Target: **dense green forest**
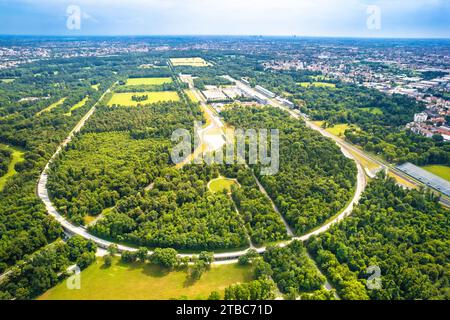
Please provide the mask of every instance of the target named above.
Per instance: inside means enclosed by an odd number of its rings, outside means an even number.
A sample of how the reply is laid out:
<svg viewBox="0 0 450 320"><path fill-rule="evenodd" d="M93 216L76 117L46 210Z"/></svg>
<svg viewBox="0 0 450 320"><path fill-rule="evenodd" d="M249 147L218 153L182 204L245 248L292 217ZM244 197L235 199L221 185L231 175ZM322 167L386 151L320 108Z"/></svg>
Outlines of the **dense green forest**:
<svg viewBox="0 0 450 320"><path fill-rule="evenodd" d="M83 116L115 82L115 92L171 91L177 91L182 101L145 105L135 108L107 107L108 95L97 105L97 109L82 130L52 164L48 185L52 200L56 207L74 223L87 225L90 232L104 238L135 246L170 248L188 251L239 249L249 246L249 239L256 247L288 239L285 226L269 200L257 187L256 176L297 235L306 233L341 211L352 197L356 180L356 164L344 157L335 144L279 110L272 108L229 108L222 113L226 121L238 128L280 129L280 172L274 176L261 176L259 166L220 165L208 166L191 165L176 169L170 161L172 131L181 128L193 131L193 121L205 120L198 105L188 101L181 90L187 87L173 75L180 73L193 74L199 87L210 84L228 84L220 75L228 74L236 78L249 75L252 84L260 84L291 99L315 120L324 120L327 127L341 122L354 124L362 130L347 130L346 139L394 162L411 161L418 164L450 164L450 145L437 139L429 139L401 130L423 106L402 96L388 96L372 90L325 79L316 80L332 84L328 87L298 85L299 81L313 83L320 74L316 72L271 72L263 70L260 62L274 59L271 54L250 55L233 52L193 51L183 52L166 51L92 58L62 58L31 62L9 70L0 70L0 78L13 78L13 82L0 82L0 143L23 149L25 160L15 166L16 174L7 180L4 190L0 192L0 275L5 274L0 283L0 299L30 299L38 296L67 276L66 267L77 263L82 269L94 261L95 244L77 237L62 241L63 229L48 213L36 193L36 182L45 165L60 144ZM324 234L311 239L305 246L342 299L449 299L449 211L439 206L433 195L417 191L407 191L397 187L393 181L382 176L372 181L353 215ZM310 259L303 244L295 242L283 248L270 247L262 258L254 258L255 281L232 286L226 290L224 298L233 300L275 298L276 285L286 298L317 299L334 299L333 291L323 290L324 278ZM166 58L179 56L201 56L213 65L208 67L166 67ZM238 183L229 194L225 192L212 193L207 186L209 181L220 176L236 179ZM177 252L172 249L158 249L151 262L171 267L188 263L174 258ZM127 86L126 79L140 77L171 77L175 82L156 86L143 85ZM367 266L380 266L383 286L381 290L366 289ZM4 175L10 162L11 152L0 146L0 176ZM150 259L143 247L134 255L125 255L122 259ZM205 270L205 264L197 263L188 271L195 277ZM146 68L139 66L150 63L158 67Z"/></svg>
<svg viewBox="0 0 450 320"><path fill-rule="evenodd" d="M1 146L0 147L0 177L6 174L8 170L9 165L11 161L11 155L12 155L11 151Z"/></svg>
<svg viewBox="0 0 450 320"><path fill-rule="evenodd" d="M198 105L187 102L151 104L133 108L99 106L78 137L73 141L52 165L48 185L51 196L59 211L66 215L74 222L84 224L88 215L101 217L89 230L102 237L149 247L174 247L180 249L209 249L238 248L248 246L248 235L256 245L286 239L287 232L280 218L267 198L259 190L252 172L248 169L236 166L205 168L201 166L193 166L177 170L173 168L169 158L171 143L169 139L175 129L183 128L192 131L194 120L204 120ZM207 190L207 183L220 175L236 178L241 186L234 190L232 198L225 194L213 194Z"/></svg>
<svg viewBox="0 0 450 320"><path fill-rule="evenodd" d="M235 107L222 112L224 119L229 123L238 128L250 128L259 129L275 128L280 130L280 168L279 173L273 176L260 176L259 168L255 168L256 174L272 199L297 234L302 234L320 225L341 210L351 198L356 180L356 165L350 160L344 157L336 145L313 130L307 128L303 122L293 119L285 112L272 107L258 108Z"/></svg>
<svg viewBox="0 0 450 320"><path fill-rule="evenodd" d="M227 177L235 177L241 186L233 188L232 193L232 198L245 222L251 238L254 245L261 245L268 242L272 242L287 239L287 231L278 213L274 209L270 201L258 188L255 178L252 173L251 169L243 166L229 166L222 170Z"/></svg>
<svg viewBox="0 0 450 320"><path fill-rule="evenodd" d="M156 178L150 191L129 196L119 201L115 209L107 214L88 230L100 236L133 243L143 246L154 247L171 247L181 249L194 249L198 250L226 248L227 249L244 247L248 245L247 235L241 217L235 210L232 200L225 194L212 194L206 189L207 182L219 175L218 169L208 166L191 165L180 170L173 168L167 168L162 171L160 176Z"/></svg>
<svg viewBox="0 0 450 320"><path fill-rule="evenodd" d="M326 233L308 241L308 247L320 267L335 286L342 299L370 298L375 299L449 299L449 249L450 243L449 233L450 212L442 207L431 193L405 190L396 185L395 181L380 174L378 178L371 181L358 206L352 215ZM370 275L366 273L369 266L378 266L381 271L382 290L368 290L365 284Z"/></svg>
<svg viewBox="0 0 450 320"><path fill-rule="evenodd" d="M298 294L301 292L312 292L321 289L324 285L326 279L319 272L313 261L309 258L306 250L302 243L303 242L295 241L288 246L283 248L275 247L269 247L263 256L265 261L269 263L273 272L272 277L277 284L281 292L285 294Z"/></svg>
<svg viewBox="0 0 450 320"><path fill-rule="evenodd" d="M144 193L138 193L118 201L116 208L89 229L101 236L151 247L159 246L202 250L206 249L237 248L248 246L247 232L254 244L259 245L269 242L287 239L287 232L279 216L273 209L269 201L258 189L251 171L243 167L233 166L207 166L191 165L179 170L168 168L162 170L160 176L153 181L151 190ZM241 187L233 188L231 199L226 193L213 194L207 188L207 183L220 175L237 178ZM238 212L233 208L236 203Z"/></svg>
<svg viewBox="0 0 450 320"><path fill-rule="evenodd" d="M25 160L14 167L18 173L7 180L4 190L0 194L0 273L32 253L57 239L63 233L59 224L46 214L45 207L35 193L37 180L39 175L59 144L64 140L82 116L99 99L102 92L112 85L121 70L125 70L130 66L117 57L101 59L97 58L57 59L32 63L12 70L0 71L0 77L16 77L14 83L0 83L0 142L22 148L25 153ZM87 96L89 97L83 106L74 110L69 114L70 109ZM62 103L53 109L37 114L63 98L67 99ZM94 84L99 84L98 91L90 86Z"/></svg>

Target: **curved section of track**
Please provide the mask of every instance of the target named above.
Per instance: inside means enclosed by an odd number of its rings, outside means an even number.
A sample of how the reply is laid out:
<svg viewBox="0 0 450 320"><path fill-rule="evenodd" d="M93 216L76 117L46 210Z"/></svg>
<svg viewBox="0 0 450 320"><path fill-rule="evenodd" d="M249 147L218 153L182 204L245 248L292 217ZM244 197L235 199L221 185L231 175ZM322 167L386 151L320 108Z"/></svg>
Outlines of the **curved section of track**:
<svg viewBox="0 0 450 320"><path fill-rule="evenodd" d="M72 140L76 133L78 133L95 111L96 106L111 89L108 89L101 97L98 101L85 115L61 144L48 162L40 176L37 187L37 194L44 204L48 213L58 221L66 232L71 235L78 235L86 239L91 240L101 248L106 249L111 245L116 243L105 240L88 233L85 228L74 225L58 212L52 203L50 199L47 187L48 175L48 170L51 164L61 152ZM306 121L307 125L311 128L319 132L323 135L334 140L340 146L342 151L347 157L352 159L356 162L358 171L356 190L353 198L347 206L341 213L325 224L311 232L300 237L294 237L290 240L279 244L280 247L285 246L295 240L306 241L311 237L322 233L328 230L333 225L350 215L354 207L359 201L366 185L366 179L364 171L360 163L346 150L346 146L333 136L324 130ZM220 263L230 262L230 260L235 260L247 253L249 249L238 251L233 251L214 254L214 259ZM135 251L138 249L123 245L118 245L119 251ZM284 109L297 119L301 116L291 110ZM266 251L266 247L254 249L261 254ZM180 254L181 257L191 257L196 256L196 254ZM272 105L276 107L282 107L274 101Z"/></svg>

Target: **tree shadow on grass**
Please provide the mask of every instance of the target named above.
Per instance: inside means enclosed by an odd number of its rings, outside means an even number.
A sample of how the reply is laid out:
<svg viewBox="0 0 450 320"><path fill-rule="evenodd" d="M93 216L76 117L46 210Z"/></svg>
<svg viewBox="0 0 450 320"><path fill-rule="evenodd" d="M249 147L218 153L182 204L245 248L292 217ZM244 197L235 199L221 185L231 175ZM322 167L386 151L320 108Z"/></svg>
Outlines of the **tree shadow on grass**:
<svg viewBox="0 0 450 320"><path fill-rule="evenodd" d="M187 274L186 278L183 284L183 287L186 288L191 286L195 284L198 280L193 278L193 277L188 274Z"/></svg>
<svg viewBox="0 0 450 320"><path fill-rule="evenodd" d="M143 273L148 276L154 277L161 278L166 276L172 272L173 271L167 268L164 268L160 266L149 264L145 264L147 265L143 266Z"/></svg>
<svg viewBox="0 0 450 320"><path fill-rule="evenodd" d="M111 265L107 265L103 263L102 264L100 267L101 270L106 270L111 268L113 266Z"/></svg>

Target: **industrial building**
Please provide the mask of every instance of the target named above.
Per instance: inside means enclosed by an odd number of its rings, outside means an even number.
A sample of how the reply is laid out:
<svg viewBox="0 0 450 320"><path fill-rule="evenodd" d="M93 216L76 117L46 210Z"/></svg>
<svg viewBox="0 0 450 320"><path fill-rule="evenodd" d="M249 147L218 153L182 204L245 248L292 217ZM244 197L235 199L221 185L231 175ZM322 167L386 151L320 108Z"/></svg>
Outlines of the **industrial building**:
<svg viewBox="0 0 450 320"><path fill-rule="evenodd" d="M270 98L275 98L276 96L276 94L258 85L256 87L255 85L255 90L264 95Z"/></svg>
<svg viewBox="0 0 450 320"><path fill-rule="evenodd" d="M285 106L292 109L295 108L295 104L289 100L284 98L278 97L277 96L276 100L283 104Z"/></svg>

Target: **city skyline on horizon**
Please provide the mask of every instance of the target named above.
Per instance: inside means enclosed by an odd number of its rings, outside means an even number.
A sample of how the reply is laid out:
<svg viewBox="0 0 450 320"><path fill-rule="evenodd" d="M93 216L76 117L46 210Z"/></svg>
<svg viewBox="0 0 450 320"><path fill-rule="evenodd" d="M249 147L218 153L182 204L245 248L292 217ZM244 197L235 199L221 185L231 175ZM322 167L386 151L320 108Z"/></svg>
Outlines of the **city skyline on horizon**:
<svg viewBox="0 0 450 320"><path fill-rule="evenodd" d="M389 1L385 0L345 0L341 1L325 0L281 0L276 2L267 0L250 0L240 4L238 0L230 0L226 4L216 1L207 5L205 0L148 0L112 1L100 0L95 2L86 0L71 1L39 0L0 0L0 18L3 22L0 28L0 34L5 35L68 36L261 36L359 38L401 38L414 39L427 38L446 39L450 38L450 0L419 0L412 3L402 0Z"/></svg>

